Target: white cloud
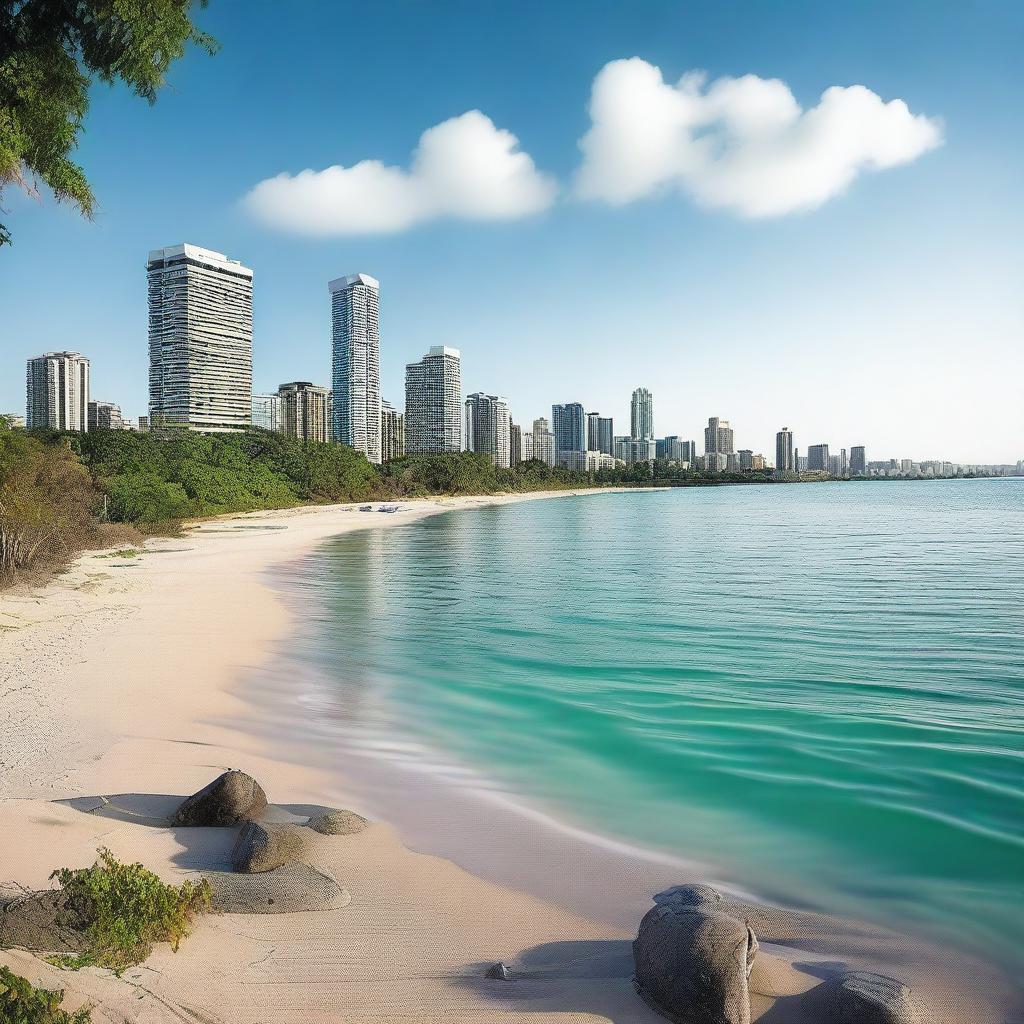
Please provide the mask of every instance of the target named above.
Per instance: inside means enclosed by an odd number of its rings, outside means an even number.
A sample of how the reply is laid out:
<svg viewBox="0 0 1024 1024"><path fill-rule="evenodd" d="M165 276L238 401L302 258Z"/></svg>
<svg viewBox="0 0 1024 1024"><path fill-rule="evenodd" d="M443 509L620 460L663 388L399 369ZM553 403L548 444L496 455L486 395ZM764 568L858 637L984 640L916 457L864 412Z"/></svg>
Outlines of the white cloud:
<svg viewBox="0 0 1024 1024"><path fill-rule="evenodd" d="M676 187L703 205L733 210L747 217L768 217L815 208L844 191L861 171L884 169L912 161L942 143L941 123L911 112L902 100L885 101L864 86L829 87L815 107L803 111L785 82L750 75L707 82L703 73L688 73L675 86L664 81L660 69L637 57L608 63L594 79L590 108L592 126L579 144L584 156L575 181L576 196L620 205Z"/></svg>
<svg viewBox="0 0 1024 1024"><path fill-rule="evenodd" d="M537 170L531 157L518 149L518 139L508 131L497 128L489 118L476 109L427 129L422 135L408 170L368 159L349 167L335 165L318 172L309 168L294 175L284 173L256 184L243 199L244 206L258 218L273 226L306 234L331 235L398 232L421 222L447 216L473 220L502 220L519 218L548 208L558 192L554 181Z"/></svg>

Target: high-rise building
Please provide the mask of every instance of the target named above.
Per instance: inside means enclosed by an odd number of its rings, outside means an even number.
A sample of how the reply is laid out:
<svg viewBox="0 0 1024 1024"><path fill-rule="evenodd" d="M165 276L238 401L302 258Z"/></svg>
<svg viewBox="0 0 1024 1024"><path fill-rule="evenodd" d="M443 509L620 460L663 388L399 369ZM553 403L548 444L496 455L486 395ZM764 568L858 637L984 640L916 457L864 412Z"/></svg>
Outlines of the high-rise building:
<svg viewBox="0 0 1024 1024"><path fill-rule="evenodd" d="M555 444L555 435L549 428L549 422L544 416L534 420L532 433L533 441L533 458L543 462L549 466L554 466L556 453Z"/></svg>
<svg viewBox="0 0 1024 1024"><path fill-rule="evenodd" d="M791 472L795 470L793 442L793 435L789 428L784 426L776 435L776 446L775 467L778 472Z"/></svg>
<svg viewBox="0 0 1024 1024"><path fill-rule="evenodd" d="M95 400L90 400L88 404L88 430L120 430L125 429L125 423L120 406L115 403Z"/></svg>
<svg viewBox="0 0 1024 1024"><path fill-rule="evenodd" d="M140 415L138 418L137 428L139 432L149 432L150 426L150 420L148 415Z"/></svg>
<svg viewBox="0 0 1024 1024"><path fill-rule="evenodd" d="M265 430L277 432L281 430L281 415L280 411L281 401L279 394L253 394L251 404L251 425Z"/></svg>
<svg viewBox="0 0 1024 1024"><path fill-rule="evenodd" d="M379 281L365 274L357 273L329 281L329 289L332 299L332 357L333 439L364 453L371 463L379 464L382 458L381 441L380 347L379 326Z"/></svg>
<svg viewBox="0 0 1024 1024"><path fill-rule="evenodd" d="M566 451L586 451L586 417L581 403L567 403L552 406L552 428L555 438L555 453Z"/></svg>
<svg viewBox="0 0 1024 1024"><path fill-rule="evenodd" d="M645 388L638 388L633 391L631 402L631 438L638 440L648 440L653 439L653 409L651 392Z"/></svg>
<svg viewBox="0 0 1024 1024"><path fill-rule="evenodd" d="M861 476L866 474L867 468L866 451L864 446L853 446L850 448L849 469L850 476Z"/></svg>
<svg viewBox="0 0 1024 1024"><path fill-rule="evenodd" d="M26 382L26 424L28 429L41 428L85 432L89 429L88 416L90 377L90 360L76 352L49 352L27 361Z"/></svg>
<svg viewBox="0 0 1024 1024"><path fill-rule="evenodd" d="M523 448L522 441L523 433L520 425L514 423L510 423L509 430L509 438L510 466L516 466L525 461L522 454Z"/></svg>
<svg viewBox="0 0 1024 1024"><path fill-rule="evenodd" d="M305 381L283 383L278 390L280 405L280 431L286 435L303 441L326 443L330 437L328 410L330 402L330 393L328 389Z"/></svg>
<svg viewBox="0 0 1024 1024"><path fill-rule="evenodd" d="M434 345L418 363L407 364L405 414L406 450L407 454L454 452L462 451L462 411L460 354L458 349Z"/></svg>
<svg viewBox="0 0 1024 1024"><path fill-rule="evenodd" d="M828 471L829 467L829 448L828 444L817 444L808 447L807 466L807 471Z"/></svg>
<svg viewBox="0 0 1024 1024"><path fill-rule="evenodd" d="M728 455L734 453L734 432L727 420L722 420L717 417L709 417L708 426L704 429L705 439L705 454L721 454Z"/></svg>
<svg viewBox="0 0 1024 1024"><path fill-rule="evenodd" d="M510 468L510 420L507 400L501 397L478 392L467 397L465 403L465 438L467 451L488 454L494 464L500 468Z"/></svg>
<svg viewBox="0 0 1024 1024"><path fill-rule="evenodd" d="M679 462L694 463L696 456L695 442L682 440L676 435L672 435L656 441L656 458L672 462Z"/></svg>
<svg viewBox="0 0 1024 1024"><path fill-rule="evenodd" d="M657 442L653 439L640 439L628 437L616 437L614 458L629 464L644 462L655 462L657 455Z"/></svg>
<svg viewBox="0 0 1024 1024"><path fill-rule="evenodd" d="M403 457L405 453L405 417L389 402L382 399L381 427L382 449L382 460L386 462Z"/></svg>
<svg viewBox="0 0 1024 1024"><path fill-rule="evenodd" d="M613 418L609 417L602 417L596 412L587 413L587 423L586 442L588 451L598 451L613 456L614 450Z"/></svg>
<svg viewBox="0 0 1024 1024"><path fill-rule="evenodd" d="M147 265L149 313L149 398L150 420L152 427L179 427L197 431L216 432L245 428L251 421L252 371L252 271L222 254L186 243L151 251Z"/></svg>

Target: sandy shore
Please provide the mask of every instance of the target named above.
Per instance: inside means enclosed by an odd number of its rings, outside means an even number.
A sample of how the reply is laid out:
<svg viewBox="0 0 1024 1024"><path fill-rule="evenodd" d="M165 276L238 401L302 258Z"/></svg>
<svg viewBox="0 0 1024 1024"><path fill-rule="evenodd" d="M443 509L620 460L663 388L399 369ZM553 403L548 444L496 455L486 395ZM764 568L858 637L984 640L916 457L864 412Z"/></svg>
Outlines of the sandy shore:
<svg viewBox="0 0 1024 1024"><path fill-rule="evenodd" d="M460 820L476 820L472 836L450 828L433 844L430 815L410 818L410 805L428 806L423 780L385 770L358 772L358 785L346 778L346 766L287 729L288 681L272 677L293 613L268 581L268 570L302 558L323 539L369 525L388 528L452 509L546 497L537 495L404 501L398 514L369 516L352 505L262 513L202 524L181 538L151 540L142 556L90 553L43 589L0 596L0 880L41 889L53 868L86 866L103 845L122 859L140 860L171 882L226 863L234 831L173 829L146 820L230 767L243 769L263 782L272 802L302 814L314 808L349 807L385 818L401 811L416 848L445 854L413 852L382 819L358 835L324 841L321 861L353 894L349 908L315 914L206 916L176 955L164 946L120 979L101 971L61 972L20 951L0 952L0 960L35 982L68 990L68 1003L92 1002L94 1020L239 1022L360 1021L661 1021L632 991L630 941L651 893L665 882L681 881L678 865L654 863L638 877L623 859L541 821L520 828L491 800L459 807ZM781 1014L774 999L815 985L814 971L792 966L816 958L768 947L754 969L755 1017L781 1022L804 1018ZM487 981L483 972L498 959L515 965L515 982ZM112 798L121 811L98 809L98 796ZM629 891L626 901L602 898L602 892ZM589 849L586 871L579 869L582 846Z"/></svg>

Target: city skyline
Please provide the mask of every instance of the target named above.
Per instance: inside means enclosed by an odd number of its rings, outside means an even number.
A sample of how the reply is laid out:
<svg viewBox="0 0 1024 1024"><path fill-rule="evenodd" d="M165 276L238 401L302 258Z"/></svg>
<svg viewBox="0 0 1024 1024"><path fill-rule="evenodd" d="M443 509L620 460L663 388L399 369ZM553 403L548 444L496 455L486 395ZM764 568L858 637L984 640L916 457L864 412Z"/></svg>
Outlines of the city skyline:
<svg viewBox="0 0 1024 1024"><path fill-rule="evenodd" d="M869 1L855 9L748 5L741 24L730 4L649 4L641 18L625 6L538 5L525 20L512 7L445 9L393 19L384 10L360 11L363 25L388 44L338 62L314 8L289 12L288 46L302 42L302 60L277 60L281 34L270 10L257 5L244 20L213 4L198 20L224 44L216 57L187 53L152 109L120 88L96 90L78 154L95 185L99 206L94 224L45 196L40 203L11 190L6 202L15 245L0 251L0 304L5 312L3 356L15 366L45 351L73 348L87 353L97 367L94 390L133 418L146 411L146 310L137 285L146 250L172 239L193 238L256 269L253 336L257 394L293 378L329 384L327 281L348 269L365 269L385 282L383 395L401 396L404 366L438 343L466 351L465 391L509 394L515 421L524 423L567 397L560 383L580 380L579 399L628 430L630 389L619 386L626 344L631 377L658 393L655 432L694 436L710 412L731 417L748 444L767 451L783 421L814 440L859 437L871 451L974 462L1015 462L1024 433L1024 413L1015 390L1024 373L1024 311L1016 268L1024 261L1024 216L1015 178L1024 142L1004 126L1021 121L1024 90L1007 88L1024 10L1006 2L931 13ZM672 85L697 68L707 71L700 102L725 81L770 84L794 112L814 110L827 90L861 85L884 104L902 100L918 126L941 122L941 143L900 166L862 168L814 209L759 217L694 198L703 181L658 179L651 192L622 203L578 194L577 173L599 142L591 110L596 90L632 68L653 94L675 102ZM386 233L311 236L278 229L255 216L243 198L262 182L355 167L377 160L406 184L414 174L414 152L433 154L460 129L496 141L474 110L497 132L498 156L523 157L559 190L546 209L516 217L434 216ZM20 373L0 375L0 409L21 409ZM456 41L440 74L429 57L441 40ZM168 151L202 166L202 174L184 176ZM358 89L361 99L337 122L338 101ZM983 408L991 428L981 435L973 426Z"/></svg>

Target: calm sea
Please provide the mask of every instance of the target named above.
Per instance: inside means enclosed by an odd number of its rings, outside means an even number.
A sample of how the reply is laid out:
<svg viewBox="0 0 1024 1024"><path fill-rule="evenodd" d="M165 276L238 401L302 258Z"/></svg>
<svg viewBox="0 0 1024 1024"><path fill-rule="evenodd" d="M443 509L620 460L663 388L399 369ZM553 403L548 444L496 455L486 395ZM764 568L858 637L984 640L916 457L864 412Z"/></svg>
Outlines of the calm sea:
<svg viewBox="0 0 1024 1024"><path fill-rule="evenodd" d="M724 487L570 497L446 514L397 529L364 531L335 539L307 564L324 607L315 636L316 657L335 682L338 706L349 720L388 729L460 763L559 818L607 836L715 866L714 873L764 897L895 924L1006 960L1007 940L1024 945L1024 479Z"/></svg>

